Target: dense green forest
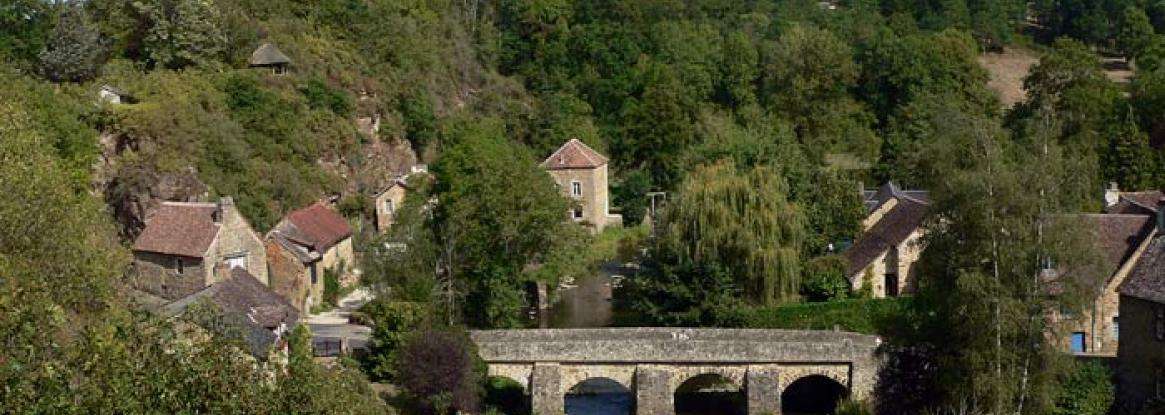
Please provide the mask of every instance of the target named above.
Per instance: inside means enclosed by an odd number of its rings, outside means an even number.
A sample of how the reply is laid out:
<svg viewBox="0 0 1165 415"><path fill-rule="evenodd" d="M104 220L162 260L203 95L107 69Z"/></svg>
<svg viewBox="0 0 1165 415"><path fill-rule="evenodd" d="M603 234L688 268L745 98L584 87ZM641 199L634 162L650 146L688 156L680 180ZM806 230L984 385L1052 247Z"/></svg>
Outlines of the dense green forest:
<svg viewBox="0 0 1165 415"><path fill-rule="evenodd" d="M773 308L791 303L851 297L872 315L893 314L900 325L843 318L848 329L879 332L892 340L890 359L934 362L910 373L887 373L880 384L882 413L918 413L963 405L981 413L1050 413L1080 395L1059 387L1072 370L1042 337L1042 309L1080 306L1071 294L1047 300L1031 278L1041 257L1087 269L1078 234L1044 231L1048 214L1098 211L1098 191L1110 181L1131 190L1165 188L1165 4L1120 0L941 0L805 0L290 0L6 0L0 6L0 191L0 287L0 332L8 341L0 353L0 401L13 412L326 412L339 401L352 411L385 411L358 373L317 367L300 354L273 381L213 343L177 346L173 327L140 313L121 293L128 244L141 228L152 201L232 196L257 231L265 232L290 210L334 194L353 223L368 224L373 212L367 197L414 163L430 163L434 180L415 185L391 234L362 240L409 243L408 255L368 250L362 264L369 283L392 286L392 297L375 301L374 358L362 364L366 376L401 383L423 412L477 409L476 381L451 380L452 398L413 378L433 372L406 363L429 361L426 344L462 357L464 337L442 326L511 327L520 325L526 285L586 272L595 238L560 220L568 205L536 163L568 139L578 138L611 158L613 204L631 225L644 221L648 192L668 191L671 203L655 220L659 234L649 242L634 232L618 248L639 256L645 271L630 287L626 303L648 324L781 327L801 310ZM889 181L935 193L933 215L948 226L932 235L924 269L929 281L909 304L867 304L847 289L836 249L857 237L864 212L856 187ZM976 58L1014 44L1033 49L1042 56L1024 80L1025 100L1004 109ZM252 51L262 43L276 44L292 61L286 75L246 67ZM1135 70L1130 83L1107 78L1101 56L1126 58ZM126 93L125 104L101 103L96 93L106 84ZM975 340L980 333L995 333L995 345ZM376 120L377 130L361 128L358 120ZM468 356L439 364L473 365ZM467 379L481 374L453 367Z"/></svg>

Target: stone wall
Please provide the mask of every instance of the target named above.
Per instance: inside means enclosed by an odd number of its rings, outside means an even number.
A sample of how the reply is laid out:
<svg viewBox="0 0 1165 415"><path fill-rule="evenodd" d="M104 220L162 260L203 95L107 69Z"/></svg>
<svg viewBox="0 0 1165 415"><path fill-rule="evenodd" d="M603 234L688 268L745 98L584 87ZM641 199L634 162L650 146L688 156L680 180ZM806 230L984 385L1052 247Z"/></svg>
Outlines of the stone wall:
<svg viewBox="0 0 1165 415"><path fill-rule="evenodd" d="M376 226L379 233L387 232L395 221L395 211L399 210L403 205L406 194L406 189L399 184L392 187L386 191L376 196L375 200L376 218ZM387 201L393 201L393 212L388 212L386 208Z"/></svg>
<svg viewBox="0 0 1165 415"><path fill-rule="evenodd" d="M608 172L607 165L592 169L565 169L548 171L555 181L564 195L578 201L581 206L582 212L581 221L593 226L596 231L600 231L608 224L609 214ZM571 196L572 182L576 181L580 183L582 192L580 197ZM621 218L617 221L621 223Z"/></svg>
<svg viewBox="0 0 1165 415"><path fill-rule="evenodd" d="M222 224L217 237L209 250L210 254L208 261L218 264L222 263L228 258L238 255L246 255L246 268L248 272L265 285L269 284L268 273L266 262L267 258L265 245L262 239L255 233L250 225L237 210L229 198L223 198L219 205L223 208ZM227 277L214 275L213 279L214 283Z"/></svg>
<svg viewBox="0 0 1165 415"><path fill-rule="evenodd" d="M1165 342L1156 338L1157 313L1165 311L1165 304L1157 303L1123 295L1120 300L1120 345L1118 349L1117 380L1118 395L1117 402L1131 413L1147 400L1156 396L1165 399L1165 391L1156 391L1156 384L1159 376L1165 377Z"/></svg>
<svg viewBox="0 0 1165 415"><path fill-rule="evenodd" d="M206 287L211 271L205 267L202 259L168 255L150 252L134 252L133 287L169 300L174 300L194 293ZM182 261L182 272L179 273L176 261Z"/></svg>
<svg viewBox="0 0 1165 415"><path fill-rule="evenodd" d="M293 254L286 252L275 240L268 240L266 246L269 273L270 287L277 293L286 299L301 312L310 311L307 302L310 286L310 282L307 269Z"/></svg>

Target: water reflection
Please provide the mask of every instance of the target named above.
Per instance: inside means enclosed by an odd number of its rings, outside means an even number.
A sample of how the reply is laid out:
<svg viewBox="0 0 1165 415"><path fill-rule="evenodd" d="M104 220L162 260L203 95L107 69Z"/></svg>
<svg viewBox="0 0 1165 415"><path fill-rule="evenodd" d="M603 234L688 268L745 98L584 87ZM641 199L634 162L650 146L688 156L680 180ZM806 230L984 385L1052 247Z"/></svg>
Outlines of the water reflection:
<svg viewBox="0 0 1165 415"><path fill-rule="evenodd" d="M558 301L552 306L547 318L540 323L541 327L562 328L575 328L604 327L612 325L615 312L612 299L615 291L629 270L625 269L614 263L609 263L602 266L596 273L582 277L568 283L564 283L558 294Z"/></svg>

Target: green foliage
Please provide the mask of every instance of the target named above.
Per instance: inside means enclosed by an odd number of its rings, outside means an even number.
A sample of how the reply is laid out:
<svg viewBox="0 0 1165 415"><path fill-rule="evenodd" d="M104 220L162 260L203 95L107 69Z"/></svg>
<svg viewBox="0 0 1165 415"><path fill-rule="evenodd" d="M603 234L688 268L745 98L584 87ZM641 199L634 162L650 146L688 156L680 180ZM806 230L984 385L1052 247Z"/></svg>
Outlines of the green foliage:
<svg viewBox="0 0 1165 415"><path fill-rule="evenodd" d="M805 232L805 218L799 208L787 200L787 186L766 167L758 167L746 172L739 172L730 161L699 167L687 177L668 206L656 230L658 237L651 251L650 269L645 277L635 281L639 286L635 307L653 318L667 319L669 314L692 313L713 305L726 307L740 297L750 303L770 305L794 298L800 288L800 251Z"/></svg>
<svg viewBox="0 0 1165 415"><path fill-rule="evenodd" d="M837 255L828 255L812 259L806 264L804 274L801 293L808 301L815 302L827 301L847 298L850 288L850 283L845 274L848 264L844 257Z"/></svg>
<svg viewBox="0 0 1165 415"><path fill-rule="evenodd" d="M333 307L338 305L341 289L338 275L339 270L332 268L324 269L324 279L323 302Z"/></svg>
<svg viewBox="0 0 1165 415"><path fill-rule="evenodd" d="M523 304L522 283L529 280L521 275L528 264L550 261L552 252L570 240L558 237L576 226L564 220L568 205L549 176L539 168L527 150L506 140L496 125L487 121L457 132L448 142L454 143L433 168L436 178L434 192L440 200L434 213L438 238L448 245L448 264L454 278L464 283L469 293L464 315L473 324L488 327L503 327L518 325L519 310Z"/></svg>
<svg viewBox="0 0 1165 415"><path fill-rule="evenodd" d="M1057 392L1055 409L1051 412L1055 415L1101 415L1108 414L1114 402L1115 391L1110 370L1102 364L1097 362L1081 362L1075 364L1073 370L1062 380Z"/></svg>
<svg viewBox="0 0 1165 415"><path fill-rule="evenodd" d="M309 107L313 109L328 109L336 115L342 117L349 117L354 109L354 104L348 94L343 90L332 88L319 78L312 78L304 85L300 87L300 91L306 98Z"/></svg>
<svg viewBox="0 0 1165 415"><path fill-rule="evenodd" d="M46 78L58 82L65 81L76 82L87 81L97 76L105 56L103 45L100 43L98 29L89 19L82 5L66 4L44 49L39 53L40 71Z"/></svg>
<svg viewBox="0 0 1165 415"><path fill-rule="evenodd" d="M131 4L143 35L140 39L143 57L151 65L172 69L180 69L190 66L205 66L219 61L223 58L224 46L227 40L222 31L222 17L214 2L207 0L145 0Z"/></svg>
<svg viewBox="0 0 1165 415"><path fill-rule="evenodd" d="M422 303L395 301L379 298L362 306L360 312L370 320L373 329L369 345L369 355L365 370L374 381L392 381L396 374L395 370L398 352L408 336L421 327L430 319L433 310L427 305Z"/></svg>
<svg viewBox="0 0 1165 415"><path fill-rule="evenodd" d="M1140 56L1151 43L1154 35L1154 29L1144 9L1133 6L1127 6L1123 12L1122 21L1117 38L1117 43L1127 56L1134 59Z"/></svg>
<svg viewBox="0 0 1165 415"><path fill-rule="evenodd" d="M912 300L908 297L876 299L855 299L841 300L819 303L801 303L767 307L739 308L725 311L717 317L720 324L731 327L824 330L832 330L836 328L847 331L869 334L885 334L891 331L898 320L902 319L910 311Z"/></svg>

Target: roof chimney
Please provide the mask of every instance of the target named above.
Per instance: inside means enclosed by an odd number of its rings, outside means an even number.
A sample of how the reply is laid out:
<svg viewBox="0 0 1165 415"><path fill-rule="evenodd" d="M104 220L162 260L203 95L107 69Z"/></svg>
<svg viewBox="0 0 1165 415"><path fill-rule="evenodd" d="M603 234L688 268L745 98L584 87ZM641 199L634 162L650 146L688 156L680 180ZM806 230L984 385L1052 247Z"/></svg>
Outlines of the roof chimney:
<svg viewBox="0 0 1165 415"><path fill-rule="evenodd" d="M1118 184L1115 182L1110 182L1104 193L1104 199L1105 207L1109 207L1114 205L1119 202L1120 192Z"/></svg>
<svg viewBox="0 0 1165 415"><path fill-rule="evenodd" d="M234 209L233 197L225 196L220 198L220 199L216 205L216 209L214 213L214 222L219 224L223 223L226 214L230 212Z"/></svg>
<svg viewBox="0 0 1165 415"><path fill-rule="evenodd" d="M1157 227L1159 235L1165 235L1165 194L1158 200L1157 207Z"/></svg>

